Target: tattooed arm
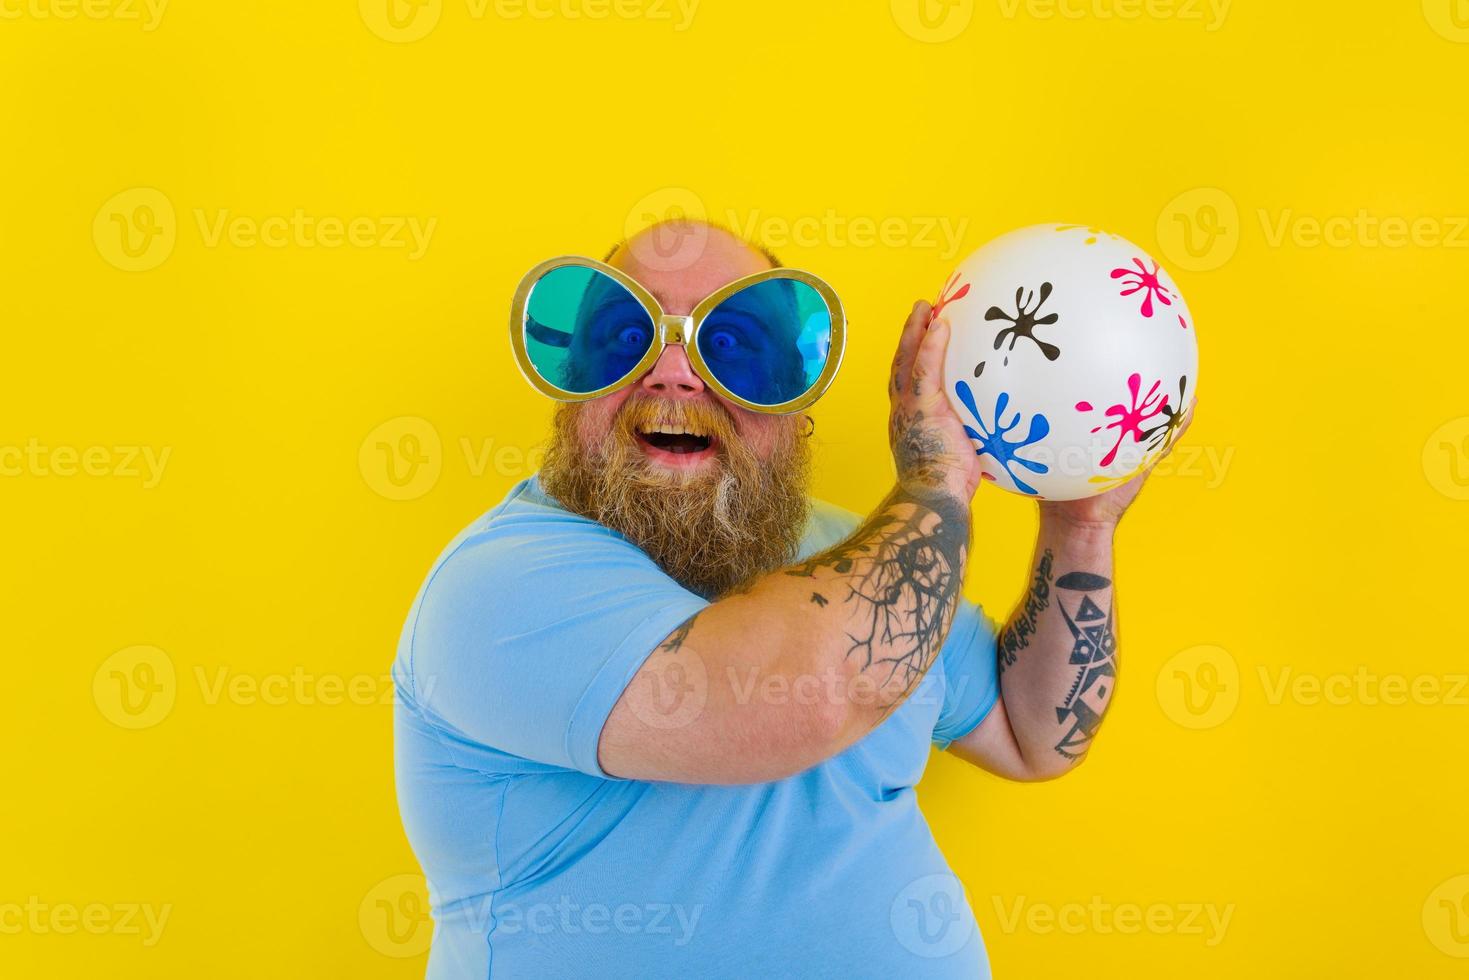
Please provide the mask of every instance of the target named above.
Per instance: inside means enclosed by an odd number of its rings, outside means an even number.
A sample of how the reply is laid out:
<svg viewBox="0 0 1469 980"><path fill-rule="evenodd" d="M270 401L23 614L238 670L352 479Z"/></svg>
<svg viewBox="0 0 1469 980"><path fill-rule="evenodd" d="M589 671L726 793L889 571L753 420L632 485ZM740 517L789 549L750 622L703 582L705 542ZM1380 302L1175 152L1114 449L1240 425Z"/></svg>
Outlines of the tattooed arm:
<svg viewBox="0 0 1469 980"><path fill-rule="evenodd" d="M977 729L951 744L949 750L982 767L1012 779L1046 779L1065 773L1084 757L1113 696L1117 670L1116 613L1113 601L1112 527L1075 527L1044 510L1026 594L996 639L1001 699Z"/></svg>
<svg viewBox="0 0 1469 980"><path fill-rule="evenodd" d="M748 588L711 604L679 628L654 651L623 692L601 733L598 758L605 772L628 778L703 783L745 783L779 779L799 772L847 748L887 717L921 681L947 638L964 574L970 535L970 502L979 480L978 462L961 423L941 393L942 363L949 325L940 319L930 329L928 303L914 306L900 337L889 380L891 446L898 477L896 486L852 536L823 553L755 580Z"/></svg>
<svg viewBox="0 0 1469 980"><path fill-rule="evenodd" d="M972 733L950 744L951 752L998 775L1024 780L1053 778L1071 770L1085 757L1114 695L1118 672L1117 612L1114 600L1113 541L1118 521L1141 489L1143 476L1111 491L1082 501L1041 503L1040 528L1026 593L996 639L1001 697L994 710ZM1178 436L1191 420L1191 409Z"/></svg>

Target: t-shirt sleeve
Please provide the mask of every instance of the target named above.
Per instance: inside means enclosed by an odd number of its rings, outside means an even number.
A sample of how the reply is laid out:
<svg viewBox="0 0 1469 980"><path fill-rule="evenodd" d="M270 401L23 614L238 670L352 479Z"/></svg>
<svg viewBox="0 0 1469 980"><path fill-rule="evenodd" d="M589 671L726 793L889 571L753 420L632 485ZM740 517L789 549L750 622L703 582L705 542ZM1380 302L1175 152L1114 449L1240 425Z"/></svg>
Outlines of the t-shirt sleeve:
<svg viewBox="0 0 1469 980"><path fill-rule="evenodd" d="M589 521L548 518L490 527L466 538L444 559L425 585L410 640L413 692L420 709L452 735L539 763L606 777L597 761L600 732L622 692L655 647L708 602L680 586L633 544Z"/></svg>
<svg viewBox="0 0 1469 980"><path fill-rule="evenodd" d="M940 654L944 680L944 700L933 733L933 742L941 749L946 749L951 742L968 734L982 722L998 700L999 692L996 653L996 630L994 624L977 605L961 596L949 634Z"/></svg>

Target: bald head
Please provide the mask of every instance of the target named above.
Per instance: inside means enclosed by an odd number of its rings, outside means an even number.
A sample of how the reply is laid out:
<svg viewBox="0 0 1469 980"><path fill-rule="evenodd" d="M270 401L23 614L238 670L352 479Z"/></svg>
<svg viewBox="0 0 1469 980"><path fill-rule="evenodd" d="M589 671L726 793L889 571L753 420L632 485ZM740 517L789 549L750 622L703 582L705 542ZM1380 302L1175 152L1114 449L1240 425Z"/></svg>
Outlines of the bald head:
<svg viewBox="0 0 1469 980"><path fill-rule="evenodd" d="M668 314L687 315L699 301L734 280L781 265L766 249L746 241L731 231L710 222L678 219L650 226L614 248L607 257L608 264L625 272L651 291Z"/></svg>

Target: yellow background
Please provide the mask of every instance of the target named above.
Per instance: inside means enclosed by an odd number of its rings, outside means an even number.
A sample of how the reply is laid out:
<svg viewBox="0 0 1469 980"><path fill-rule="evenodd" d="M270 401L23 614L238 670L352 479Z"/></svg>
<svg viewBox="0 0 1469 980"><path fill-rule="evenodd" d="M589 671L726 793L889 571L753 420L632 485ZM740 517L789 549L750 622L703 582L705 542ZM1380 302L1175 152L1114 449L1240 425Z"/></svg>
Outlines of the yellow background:
<svg viewBox="0 0 1469 980"><path fill-rule="evenodd" d="M6 762L0 824L0 974L18 977L406 977L422 975L428 930L412 897L419 878L395 812L385 674L412 594L440 546L526 474L550 412L513 368L503 327L510 293L523 269L554 253L600 253L630 227L692 207L771 236L784 261L824 275L846 299L853 326L849 362L818 411L819 496L866 511L886 488L884 368L909 303L934 294L957 259L996 233L1047 219L1099 224L1150 249L1173 270L1197 316L1203 369L1195 464L1157 478L1120 533L1124 684L1092 760L1060 783L1015 786L937 757L920 792L937 837L966 886L999 976L1452 977L1469 970L1469 855L1463 745L1469 712L1461 594L1469 501L1467 132L1469 10L1461 0L1367 4L1236 0L1223 15L1194 0L931 1L805 3L702 0L688 21L670 1L538 0L540 7L431 0L388 21L385 3L171 2L155 24L140 0L0 0L0 310L6 364L0 394L6 676L0 696ZM1002 614L1021 592L1033 505L990 489L980 495L970 594ZM221 214L256 222L297 211L316 219L368 218L356 244L211 236ZM1135 929L1101 908L1169 909L1180 923L1193 902L1230 915L1227 930ZM1417 241L1393 246L1358 224L1317 245L1309 223L1361 213L1418 225ZM391 216L436 223L421 256L383 240ZM169 910L161 936L124 919L127 905ZM957 254L922 229L940 219L964 228ZM1403 705L1359 674L1419 684ZM120 221L155 233L123 252ZM140 448L169 457L151 482ZM859 230L888 221L889 245ZM1313 700L1310 677L1340 696Z"/></svg>

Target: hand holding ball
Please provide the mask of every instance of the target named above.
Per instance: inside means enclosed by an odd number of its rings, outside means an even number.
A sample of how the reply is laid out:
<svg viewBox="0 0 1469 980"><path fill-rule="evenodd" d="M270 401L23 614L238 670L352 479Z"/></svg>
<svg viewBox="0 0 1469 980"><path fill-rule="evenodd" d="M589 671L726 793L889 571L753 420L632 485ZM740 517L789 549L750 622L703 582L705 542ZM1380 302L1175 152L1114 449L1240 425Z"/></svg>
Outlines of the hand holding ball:
<svg viewBox="0 0 1469 980"><path fill-rule="evenodd" d="M993 240L962 262L934 304L935 317L944 316L952 326L945 366L945 390L979 454L984 478L1014 492L1052 500L1080 499L1121 485L1165 453L1182 424L1197 383L1197 348L1192 317L1173 280L1141 249L1119 237L1079 226L1047 224L1022 229Z"/></svg>

